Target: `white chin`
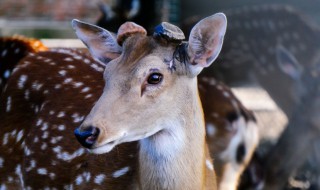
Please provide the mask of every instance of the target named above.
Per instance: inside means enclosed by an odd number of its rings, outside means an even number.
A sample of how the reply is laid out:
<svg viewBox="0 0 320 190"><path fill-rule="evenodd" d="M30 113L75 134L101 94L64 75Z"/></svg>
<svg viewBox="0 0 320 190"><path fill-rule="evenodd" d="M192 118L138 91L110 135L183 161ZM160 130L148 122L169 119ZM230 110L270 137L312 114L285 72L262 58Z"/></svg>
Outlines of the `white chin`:
<svg viewBox="0 0 320 190"><path fill-rule="evenodd" d="M88 151L94 154L102 154L110 152L114 147L114 145L109 145L108 144L95 148L91 149L87 149L90 150Z"/></svg>

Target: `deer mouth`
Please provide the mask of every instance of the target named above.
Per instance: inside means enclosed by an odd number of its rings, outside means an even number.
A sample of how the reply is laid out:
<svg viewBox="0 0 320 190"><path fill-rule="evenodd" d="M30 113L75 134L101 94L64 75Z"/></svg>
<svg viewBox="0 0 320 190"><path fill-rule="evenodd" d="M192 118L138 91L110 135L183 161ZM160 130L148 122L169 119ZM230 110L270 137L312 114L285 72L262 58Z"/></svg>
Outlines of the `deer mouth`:
<svg viewBox="0 0 320 190"><path fill-rule="evenodd" d="M159 130L155 130L150 132L146 132L139 134L129 134L125 132L117 138L113 138L112 140L105 140L104 142L100 143L100 145L98 144L93 147L87 150L90 150L88 151L94 154L102 154L110 152L116 146L123 143L137 141L145 139L153 136L162 131L161 129Z"/></svg>
<svg viewBox="0 0 320 190"><path fill-rule="evenodd" d="M90 152L94 154L101 154L110 152L117 144L116 145L115 141L111 141L111 142L104 144L103 144L99 146L94 147L90 149L88 149L89 151Z"/></svg>

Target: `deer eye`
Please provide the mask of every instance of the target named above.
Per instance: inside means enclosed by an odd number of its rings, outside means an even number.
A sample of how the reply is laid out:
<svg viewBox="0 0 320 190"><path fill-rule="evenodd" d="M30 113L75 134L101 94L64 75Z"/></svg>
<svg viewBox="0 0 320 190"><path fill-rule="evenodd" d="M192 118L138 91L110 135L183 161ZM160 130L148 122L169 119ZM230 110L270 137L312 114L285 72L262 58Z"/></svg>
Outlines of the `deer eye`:
<svg viewBox="0 0 320 190"><path fill-rule="evenodd" d="M148 84L154 85L158 84L162 81L163 77L164 76L160 73L154 73L150 74L147 80Z"/></svg>

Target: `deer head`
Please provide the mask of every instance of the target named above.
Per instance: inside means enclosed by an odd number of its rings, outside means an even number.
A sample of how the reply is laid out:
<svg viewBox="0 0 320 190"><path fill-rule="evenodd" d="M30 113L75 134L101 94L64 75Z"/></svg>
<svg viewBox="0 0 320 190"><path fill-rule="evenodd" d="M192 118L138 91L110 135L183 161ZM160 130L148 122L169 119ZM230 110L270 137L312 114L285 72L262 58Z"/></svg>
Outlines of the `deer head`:
<svg viewBox="0 0 320 190"><path fill-rule="evenodd" d="M109 60L110 56L117 57L107 64L104 74L105 84L104 92L83 123L75 132L78 139L83 146L91 149L93 153L104 153L110 151L115 146L121 143L140 140L161 133L170 133L178 128L178 126L186 126L186 121L190 120L202 110L193 107L200 107L197 88L197 81L196 77L204 67L208 67L215 60L221 49L226 27L226 18L222 12L201 20L192 30L188 42L171 41L158 35L148 36L143 28L133 23L126 23L121 26L116 37L106 30L99 27L75 20L72 23L77 35L87 46L94 57L103 62ZM184 132L177 136L177 140L182 140ZM194 122L203 122L203 117L199 121L195 119ZM182 127L181 130L186 130Z"/></svg>
<svg viewBox="0 0 320 190"><path fill-rule="evenodd" d="M289 89L285 88L293 97L295 105L300 104L303 97L309 94L316 89L317 82L319 81L320 69L320 57L318 53L310 60L313 62L305 66L302 66L293 54L287 49L279 44L276 49L276 54L278 66L283 73L288 77L290 81L290 85L288 85Z"/></svg>

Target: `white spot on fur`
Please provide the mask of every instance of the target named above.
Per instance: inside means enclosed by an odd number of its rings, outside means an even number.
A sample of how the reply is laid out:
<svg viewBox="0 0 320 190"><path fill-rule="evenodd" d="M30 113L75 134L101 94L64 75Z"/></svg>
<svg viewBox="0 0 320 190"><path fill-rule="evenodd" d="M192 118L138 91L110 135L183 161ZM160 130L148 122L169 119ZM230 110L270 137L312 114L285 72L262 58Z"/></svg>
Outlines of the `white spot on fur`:
<svg viewBox="0 0 320 190"><path fill-rule="evenodd" d="M38 91L42 88L43 84L42 84L37 81L35 81L32 85L32 87L33 89Z"/></svg>
<svg viewBox="0 0 320 190"><path fill-rule="evenodd" d="M78 175L80 176L77 176L76 181L76 185L78 185L82 184L83 180L83 179L82 175Z"/></svg>
<svg viewBox="0 0 320 190"><path fill-rule="evenodd" d="M54 88L57 89L59 89L63 86L60 84L56 84Z"/></svg>
<svg viewBox="0 0 320 190"><path fill-rule="evenodd" d="M24 98L27 100L29 100L30 95L29 97L30 94L30 91L28 90L26 90L24 94Z"/></svg>
<svg viewBox="0 0 320 190"><path fill-rule="evenodd" d="M20 181L21 187L21 189L24 189L25 188L24 183L24 182L21 170L21 165L18 164L15 170L15 172L18 176Z"/></svg>
<svg viewBox="0 0 320 190"><path fill-rule="evenodd" d="M10 77L10 70L7 70L5 71L3 76L5 77L3 78L7 78L6 79Z"/></svg>
<svg viewBox="0 0 320 190"><path fill-rule="evenodd" d="M38 174L43 175L47 175L47 169L43 168L38 168L37 171Z"/></svg>
<svg viewBox="0 0 320 190"><path fill-rule="evenodd" d="M64 117L65 116L65 112L59 112L57 116L59 118Z"/></svg>
<svg viewBox="0 0 320 190"><path fill-rule="evenodd" d="M221 85L217 85L217 89L219 90L223 90L223 87Z"/></svg>
<svg viewBox="0 0 320 190"><path fill-rule="evenodd" d="M6 185L5 184L1 184L0 186L0 190L7 190Z"/></svg>
<svg viewBox="0 0 320 190"><path fill-rule="evenodd" d="M231 97L230 96L230 93L226 91L223 91L223 96L227 98Z"/></svg>
<svg viewBox="0 0 320 190"><path fill-rule="evenodd" d="M13 181L13 177L9 176L8 178L8 182L12 183Z"/></svg>
<svg viewBox="0 0 320 190"><path fill-rule="evenodd" d="M83 57L79 55L75 55L74 57L73 55L73 58L79 60L83 59Z"/></svg>
<svg viewBox="0 0 320 190"><path fill-rule="evenodd" d="M43 126L41 128L42 131L44 131L48 129L48 123L44 122L46 123L43 123Z"/></svg>
<svg viewBox="0 0 320 190"><path fill-rule="evenodd" d="M11 111L11 106L12 98L9 96L7 99L6 111L8 112Z"/></svg>
<svg viewBox="0 0 320 190"><path fill-rule="evenodd" d="M3 166L4 160L1 156L0 158L0 168L4 167Z"/></svg>
<svg viewBox="0 0 320 190"><path fill-rule="evenodd" d="M213 116L211 117L218 118L219 116L219 114L215 112L211 114Z"/></svg>
<svg viewBox="0 0 320 190"><path fill-rule="evenodd" d="M92 96L92 94L89 94L85 96L85 99L91 98Z"/></svg>
<svg viewBox="0 0 320 190"><path fill-rule="evenodd" d="M48 131L45 131L42 136L41 138L44 139L48 138L49 134Z"/></svg>
<svg viewBox="0 0 320 190"><path fill-rule="evenodd" d="M70 69L74 69L76 67L72 65L70 65L66 66Z"/></svg>
<svg viewBox="0 0 320 190"><path fill-rule="evenodd" d="M48 63L48 62L52 61L52 60L48 58L49 59L45 59L44 62Z"/></svg>
<svg viewBox="0 0 320 190"><path fill-rule="evenodd" d="M43 143L41 146L41 150L45 150L47 147L47 143Z"/></svg>
<svg viewBox="0 0 320 190"><path fill-rule="evenodd" d="M76 185L80 185L81 183L85 181L88 182L89 182L91 178L91 174L89 172L85 172L82 174L77 176L76 181Z"/></svg>
<svg viewBox="0 0 320 190"><path fill-rule="evenodd" d="M58 72L61 76L65 76L66 75L66 71L65 70L61 70Z"/></svg>
<svg viewBox="0 0 320 190"><path fill-rule="evenodd" d="M28 156L32 153L30 149L26 146L24 148L24 153L27 157Z"/></svg>
<svg viewBox="0 0 320 190"><path fill-rule="evenodd" d="M212 123L208 123L206 126L206 131L208 136L213 137L214 136L216 132L216 128Z"/></svg>
<svg viewBox="0 0 320 190"><path fill-rule="evenodd" d="M1 57L5 57L7 53L7 49L3 50L1 55L3 56Z"/></svg>
<svg viewBox="0 0 320 190"><path fill-rule="evenodd" d="M210 85L215 86L217 83L217 81L213 78L211 78L209 82Z"/></svg>
<svg viewBox="0 0 320 190"><path fill-rule="evenodd" d="M87 59L82 60L87 64L91 63L90 62L90 61L91 60Z"/></svg>
<svg viewBox="0 0 320 190"><path fill-rule="evenodd" d="M36 122L36 126L40 126L42 124L43 120L42 119L38 119L37 124Z"/></svg>
<svg viewBox="0 0 320 190"><path fill-rule="evenodd" d="M58 128L59 131L61 131L65 130L66 126L65 128L65 125L59 125Z"/></svg>
<svg viewBox="0 0 320 190"><path fill-rule="evenodd" d="M36 167L36 164L35 160L31 160L30 162L30 166L25 169L27 172L31 171L32 169Z"/></svg>
<svg viewBox="0 0 320 190"><path fill-rule="evenodd" d="M74 61L72 58L68 57L63 60L65 61Z"/></svg>
<svg viewBox="0 0 320 190"><path fill-rule="evenodd" d="M11 136L15 136L17 132L17 130L13 130L11 133Z"/></svg>
<svg viewBox="0 0 320 190"><path fill-rule="evenodd" d="M67 78L64 80L64 84L67 84L73 81L73 79L71 78Z"/></svg>
<svg viewBox="0 0 320 190"><path fill-rule="evenodd" d="M119 170L118 170L111 175L115 178L119 178L118 177L122 176L128 172L130 168L129 167L125 167L123 168Z"/></svg>
<svg viewBox="0 0 320 190"><path fill-rule="evenodd" d="M18 47L17 49L15 49L14 53L17 54L21 51L20 50Z"/></svg>
<svg viewBox="0 0 320 190"><path fill-rule="evenodd" d="M51 180L54 180L56 175L55 173L50 173L49 175Z"/></svg>
<svg viewBox="0 0 320 190"><path fill-rule="evenodd" d="M9 133L5 133L3 137L3 143L1 144L6 145L8 142L10 133L9 135Z"/></svg>
<svg viewBox="0 0 320 190"><path fill-rule="evenodd" d="M16 138L16 142L19 142L22 138L24 134L24 130L20 130L22 131L19 131Z"/></svg>
<svg viewBox="0 0 320 190"><path fill-rule="evenodd" d="M206 161L206 165L209 170L213 171L214 170L213 165L211 161L207 159Z"/></svg>
<svg viewBox="0 0 320 190"><path fill-rule="evenodd" d="M73 84L75 88L77 88L83 85L83 83L81 82L74 82Z"/></svg>
<svg viewBox="0 0 320 190"><path fill-rule="evenodd" d="M84 116L80 117L75 117L73 122L76 123L82 122L84 120Z"/></svg>
<svg viewBox="0 0 320 190"><path fill-rule="evenodd" d="M85 149L81 148L76 151L75 152L71 154L67 152L62 152L61 149L63 149L59 146L56 146L58 147L53 148L53 150L56 154L58 159L64 160L65 161L69 161L79 156L80 156L85 153Z"/></svg>
<svg viewBox="0 0 320 190"><path fill-rule="evenodd" d="M105 179L106 177L106 175L104 174L101 174L97 175L94 179L94 183L99 184L97 185L101 185Z"/></svg>
<svg viewBox="0 0 320 190"><path fill-rule="evenodd" d="M88 87L86 87L82 89L81 92L84 93L89 91L91 89Z"/></svg>
<svg viewBox="0 0 320 190"><path fill-rule="evenodd" d="M61 136L57 136L59 137L52 137L50 142L51 144L55 144L60 141L61 141L63 137Z"/></svg>

